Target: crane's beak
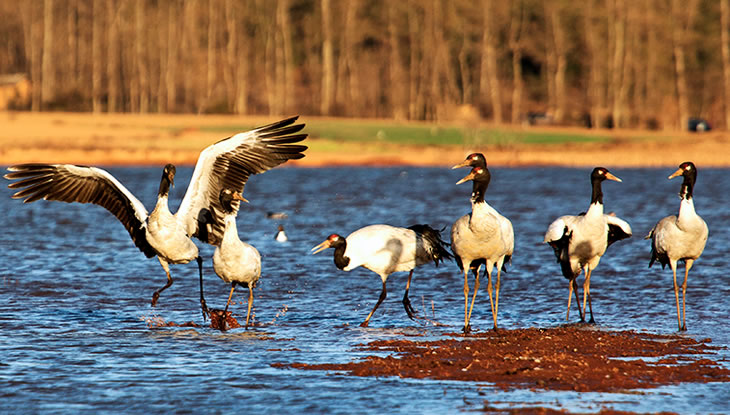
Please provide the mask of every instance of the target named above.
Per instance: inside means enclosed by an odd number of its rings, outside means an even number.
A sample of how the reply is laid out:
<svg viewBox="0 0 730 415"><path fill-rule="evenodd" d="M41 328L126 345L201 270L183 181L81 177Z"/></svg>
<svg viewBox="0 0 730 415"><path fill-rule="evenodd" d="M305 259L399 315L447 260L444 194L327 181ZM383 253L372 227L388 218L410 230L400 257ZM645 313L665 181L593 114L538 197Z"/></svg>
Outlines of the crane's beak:
<svg viewBox="0 0 730 415"><path fill-rule="evenodd" d="M235 192L232 194L232 198L235 200L244 201L242 202L249 203L249 201L243 197L241 193L237 192Z"/></svg>
<svg viewBox="0 0 730 415"><path fill-rule="evenodd" d="M614 175L607 171L606 176L607 179L619 182L622 182L622 180L618 177Z"/></svg>
<svg viewBox="0 0 730 415"><path fill-rule="evenodd" d="M474 178L474 172L472 171L466 176L457 182L456 185L458 185L467 181L475 179Z"/></svg>
<svg viewBox="0 0 730 415"><path fill-rule="evenodd" d="M311 251L313 255L318 253L326 249L331 247L330 240L326 240L323 242L311 249Z"/></svg>
<svg viewBox="0 0 730 415"><path fill-rule="evenodd" d="M466 159L468 160L465 160L461 163L453 166L451 169L456 169L464 167L470 167L470 160Z"/></svg>
<svg viewBox="0 0 730 415"><path fill-rule="evenodd" d="M672 179L683 174L684 170L682 168L678 168L674 173L669 176L668 175L668 179Z"/></svg>

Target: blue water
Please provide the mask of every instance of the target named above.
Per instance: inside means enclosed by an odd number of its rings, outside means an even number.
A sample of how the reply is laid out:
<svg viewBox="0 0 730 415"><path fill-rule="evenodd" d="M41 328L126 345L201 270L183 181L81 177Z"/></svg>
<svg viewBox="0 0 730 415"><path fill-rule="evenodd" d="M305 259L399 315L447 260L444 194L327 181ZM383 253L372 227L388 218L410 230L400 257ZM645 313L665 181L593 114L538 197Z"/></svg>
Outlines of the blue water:
<svg viewBox="0 0 730 415"><path fill-rule="evenodd" d="M367 355L356 346L374 340L419 335L421 340L460 330L463 323L462 277L454 263L418 268L409 293L415 309L445 326L409 321L400 302L407 274L393 274L388 281L389 295L366 329L358 327L379 296L381 285L375 273L362 269L346 273L335 269L330 251L312 257L308 251L332 233L347 234L372 222L406 226L420 222L446 228L469 209L470 184L454 185L468 171L439 168L279 168L250 179L244 196L252 202L242 208L238 218L239 235L262 252L263 276L255 292L256 329L221 332L208 328L155 327L147 322L202 322L198 301L197 267L193 264L171 266L175 284L161 295L157 308L150 308L151 293L166 281L158 260L143 257L119 222L101 207L45 201L22 205L3 184L0 188L3 233L0 243L0 412L86 413L123 412L226 413L245 410L250 413L450 413L496 407L544 406L571 411L596 412L604 408L642 412L669 411L696 413L726 413L730 392L728 384L689 384L629 393L536 392L524 390L498 391L483 383L352 377L337 373L276 368L271 363L347 362ZM586 210L590 196L589 169L540 168L510 169L493 168L487 201L514 222L516 245L512 266L502 280L499 323L502 328L549 327L564 323L567 287L550 248L542 243L543 232L555 217ZM593 275L591 288L595 316L601 330L632 329L660 333L675 333L676 318L670 270L648 269L649 243L642 238L659 218L677 212L680 179L665 179L674 169L611 169L624 183L606 182L603 187L606 211L614 211L632 225L635 237L611 246ZM711 228L707 248L690 273L687 303L688 336L725 347L730 344L730 280L727 251L730 196L725 179L730 170L701 169L695 190L696 208ZM151 209L154 205L161 168L114 168L109 170ZM212 248L198 244L205 259L207 305L222 309L230 289L212 272ZM487 330L492 326L487 295L481 291L471 321L475 330ZM269 210L289 213L283 223L291 241L281 244L272 240L279 222L265 218ZM175 209L183 195L192 169L179 167L170 205ZM231 308L240 322L245 318L246 289L240 289ZM725 348L712 357L728 367L730 354Z"/></svg>

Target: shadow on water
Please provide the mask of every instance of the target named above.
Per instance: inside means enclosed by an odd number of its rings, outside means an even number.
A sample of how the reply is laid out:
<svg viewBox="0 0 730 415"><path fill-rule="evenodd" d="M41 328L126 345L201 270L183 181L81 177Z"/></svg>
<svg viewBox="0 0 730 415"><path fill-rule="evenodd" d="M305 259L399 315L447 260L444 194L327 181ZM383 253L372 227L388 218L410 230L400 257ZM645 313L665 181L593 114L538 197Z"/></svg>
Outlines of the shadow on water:
<svg viewBox="0 0 730 415"><path fill-rule="evenodd" d="M348 168L316 169L282 168L252 178L245 189L250 204L238 216L239 235L262 253L263 270L254 300L255 328L222 332L205 327L199 311L196 264L171 266L175 284L163 293L156 309L149 308L152 292L166 281L158 263L137 251L123 227L106 210L93 206L42 201L25 205L10 199L10 189L0 187L4 234L0 242L0 376L4 381L2 406L14 412L219 412L238 407L257 412L272 412L284 406L292 412L450 412L479 409L488 401L490 407L543 406L590 413L605 407L631 411L724 412L730 395L725 385L693 384L625 394L581 393L519 390L501 391L465 382L376 378L353 378L340 374L273 368L270 364L291 362L330 363L363 358L367 353L356 346L378 339L410 337L430 339L458 331L463 321L462 278L455 263L420 267L413 277L410 294L415 311L431 320L408 320L397 294L387 297L366 328L357 327L374 305L382 286L377 276L364 268L345 273L335 269L331 255L310 255L309 250L331 233L347 234L368 224L383 223L404 226L425 222L447 234L452 221L469 211L470 188L454 185L460 173L438 168ZM549 246L542 244L542 235L553 218L586 210L590 197L589 169L494 169L486 200L514 223L516 243L512 265L502 279L499 323L502 328L564 325L567 286ZM593 308L599 330L632 329L671 334L677 330L670 271L648 266L650 245L642 238L659 218L677 212L679 182L666 180L666 169L631 169L615 171L625 182L604 184L605 207L630 223L635 236L611 246L590 280ZM730 194L722 186L726 170L703 169L695 189L695 204L711 229L707 249L691 271L687 296L687 335L729 346L730 280L727 255ZM159 169L116 169L109 169L150 209L154 206ZM205 261L206 299L211 307L224 308L229 288L212 272L212 247L199 245ZM475 330L487 330L492 326L488 299L485 292L478 296L471 322ZM265 217L270 211L287 212L288 244L274 242L278 222ZM191 169L180 168L170 204L174 210L182 197ZM388 278L389 293L404 290L408 273L395 273ZM246 294L235 294L230 310L245 319ZM179 323L193 321L202 327L155 327L150 320ZM718 352L727 364L730 353L724 348Z"/></svg>

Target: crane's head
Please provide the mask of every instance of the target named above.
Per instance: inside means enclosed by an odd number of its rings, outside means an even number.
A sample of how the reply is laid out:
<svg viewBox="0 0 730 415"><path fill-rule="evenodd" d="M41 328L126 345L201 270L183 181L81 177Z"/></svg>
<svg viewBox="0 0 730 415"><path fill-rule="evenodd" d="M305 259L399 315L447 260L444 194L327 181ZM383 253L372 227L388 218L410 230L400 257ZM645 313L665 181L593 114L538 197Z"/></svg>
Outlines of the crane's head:
<svg viewBox="0 0 730 415"><path fill-rule="evenodd" d="M235 200L242 201L248 203L248 201L240 194L242 193L226 188L221 190L219 197L219 201L225 212L229 213L234 211L234 208L233 204Z"/></svg>
<svg viewBox="0 0 730 415"><path fill-rule="evenodd" d="M668 179L671 179L681 175L684 176L689 176L693 174L696 176L696 168L693 163L688 161L681 164L677 170L673 174L668 177Z"/></svg>
<svg viewBox="0 0 730 415"><path fill-rule="evenodd" d="M331 234L327 239L318 245L311 249L312 254L316 254L326 249L331 248L336 248L341 245L345 244L345 238L337 234Z"/></svg>
<svg viewBox="0 0 730 415"><path fill-rule="evenodd" d="M172 164L169 163L164 167L163 172L163 179L166 179L173 188L174 186L174 178L176 174L176 167Z"/></svg>
<svg viewBox="0 0 730 415"><path fill-rule="evenodd" d="M466 157L466 158L463 162L452 167L452 169L455 169L463 167L486 167L487 164L484 155L481 153L472 153Z"/></svg>
<svg viewBox="0 0 730 415"><path fill-rule="evenodd" d="M608 171L608 169L601 167L595 167L591 174L591 180L597 180L602 181L607 179L613 181L622 182L622 180Z"/></svg>

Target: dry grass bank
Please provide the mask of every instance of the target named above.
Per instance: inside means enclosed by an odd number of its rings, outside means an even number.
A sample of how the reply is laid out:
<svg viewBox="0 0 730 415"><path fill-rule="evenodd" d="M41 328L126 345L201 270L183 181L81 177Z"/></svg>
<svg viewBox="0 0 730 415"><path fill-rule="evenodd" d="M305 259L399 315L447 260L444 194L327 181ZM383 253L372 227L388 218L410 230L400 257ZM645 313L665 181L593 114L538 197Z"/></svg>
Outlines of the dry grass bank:
<svg viewBox="0 0 730 415"><path fill-rule="evenodd" d="M180 165L193 165L202 149L244 126L256 126L275 121L277 117L249 117L214 115L160 115L49 113L26 113L9 112L0 114L0 165L28 162L62 162L93 165L161 165L170 162ZM464 146L408 146L382 142L342 142L310 137L305 158L292 164L315 167L338 165L398 165L449 166L460 160L470 151L482 151L487 155L490 165L507 166L532 166L536 165L629 167L660 166L673 167L686 160L691 160L701 166L730 167L730 135L723 132L711 132L703 134L666 134L624 130L599 132L612 138L609 142L591 143L488 145L471 148ZM594 134L586 130L571 128L530 127L530 131L552 133L565 130L572 134ZM326 123L328 119L304 116L300 120L306 123Z"/></svg>

